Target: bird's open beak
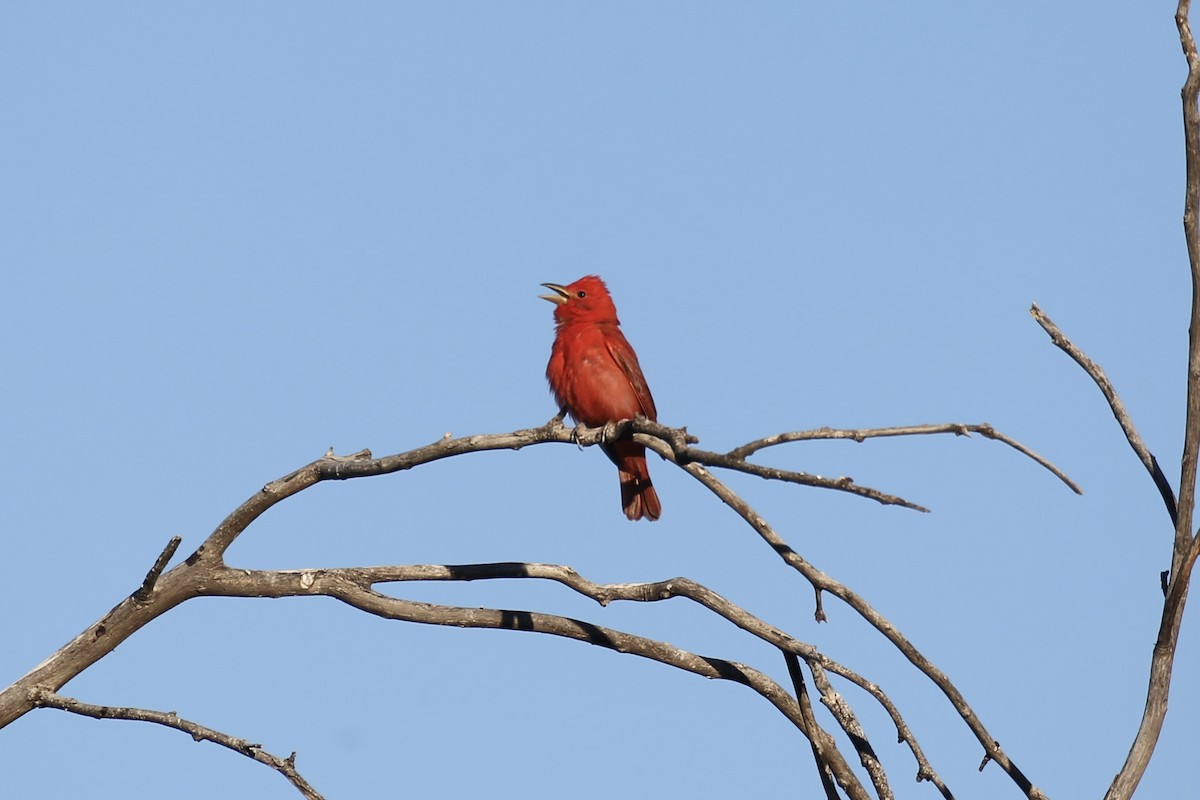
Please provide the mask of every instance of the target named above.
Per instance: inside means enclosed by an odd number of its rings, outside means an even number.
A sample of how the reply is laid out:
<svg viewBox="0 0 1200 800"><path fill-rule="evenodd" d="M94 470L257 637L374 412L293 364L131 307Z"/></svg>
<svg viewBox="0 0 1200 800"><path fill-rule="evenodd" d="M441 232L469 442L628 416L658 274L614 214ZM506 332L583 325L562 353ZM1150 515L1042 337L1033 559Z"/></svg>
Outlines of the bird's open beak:
<svg viewBox="0 0 1200 800"><path fill-rule="evenodd" d="M543 295L539 295L540 298L560 305L568 302L569 294L565 287L552 283L543 283L541 285L551 290L555 294Z"/></svg>

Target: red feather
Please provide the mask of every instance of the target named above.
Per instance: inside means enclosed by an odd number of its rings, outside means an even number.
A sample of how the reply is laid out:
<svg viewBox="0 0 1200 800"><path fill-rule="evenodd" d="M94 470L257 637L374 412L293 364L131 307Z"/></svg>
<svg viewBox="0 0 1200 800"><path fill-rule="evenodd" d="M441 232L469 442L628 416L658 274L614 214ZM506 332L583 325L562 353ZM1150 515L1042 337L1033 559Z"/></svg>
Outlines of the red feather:
<svg viewBox="0 0 1200 800"><path fill-rule="evenodd" d="M615 307L603 281L598 276L586 276L569 285L543 284L554 293L542 297L555 303L556 334L546 375L557 401L579 423L593 427L642 415L651 420L657 420L656 407L635 352L620 330ZM643 445L625 439L603 445L603 449L618 468L623 510L629 519L658 519L661 514L661 505L650 478Z"/></svg>

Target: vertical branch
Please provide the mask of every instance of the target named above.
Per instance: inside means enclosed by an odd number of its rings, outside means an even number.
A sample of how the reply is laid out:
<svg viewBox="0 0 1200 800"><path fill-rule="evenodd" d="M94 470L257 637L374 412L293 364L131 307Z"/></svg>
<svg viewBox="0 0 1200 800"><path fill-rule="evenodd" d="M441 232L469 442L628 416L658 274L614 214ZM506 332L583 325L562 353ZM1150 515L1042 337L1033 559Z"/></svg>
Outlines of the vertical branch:
<svg viewBox="0 0 1200 800"><path fill-rule="evenodd" d="M1176 21L1184 54L1188 63L1188 75L1182 90L1186 170L1185 203L1183 222L1192 280L1192 304L1189 331L1189 351L1186 423L1180 486L1180 513L1176 528L1172 567L1172 583L1182 564L1185 553L1190 549L1192 521L1194 506L1198 451L1200 447L1200 98L1200 60L1189 22L1190 0L1180 0L1176 15Z"/></svg>
<svg viewBox="0 0 1200 800"><path fill-rule="evenodd" d="M1126 800L1133 795L1147 767L1160 735L1166 712L1176 646L1191 573L1197 554L1196 541L1192 533L1198 453L1200 449L1200 216L1200 57L1189 23L1190 0L1179 0L1175 18L1183 52L1188 64L1188 74L1182 90L1186 168L1185 205L1183 221L1192 279L1192 305L1190 322L1186 420L1178 506L1170 574L1158 636L1153 651L1145 709L1141 723L1122 769L1115 777L1106 795L1106 800Z"/></svg>

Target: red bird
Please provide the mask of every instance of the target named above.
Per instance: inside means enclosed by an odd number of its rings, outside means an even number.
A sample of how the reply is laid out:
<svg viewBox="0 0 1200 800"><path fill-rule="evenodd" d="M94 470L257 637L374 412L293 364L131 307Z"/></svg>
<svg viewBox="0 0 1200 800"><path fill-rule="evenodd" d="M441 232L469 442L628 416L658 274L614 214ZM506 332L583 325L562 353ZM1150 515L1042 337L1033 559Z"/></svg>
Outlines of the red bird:
<svg viewBox="0 0 1200 800"><path fill-rule="evenodd" d="M556 304L554 314L556 334L545 376L557 401L580 424L595 427L641 415L651 420L657 420L655 404L634 351L620 330L615 307L604 282L598 276L588 275L566 286L550 283L541 284L554 293L540 297ZM657 520L661 514L661 504L650 479L644 446L627 439L602 444L604 451L619 469L622 509L630 520L646 519Z"/></svg>

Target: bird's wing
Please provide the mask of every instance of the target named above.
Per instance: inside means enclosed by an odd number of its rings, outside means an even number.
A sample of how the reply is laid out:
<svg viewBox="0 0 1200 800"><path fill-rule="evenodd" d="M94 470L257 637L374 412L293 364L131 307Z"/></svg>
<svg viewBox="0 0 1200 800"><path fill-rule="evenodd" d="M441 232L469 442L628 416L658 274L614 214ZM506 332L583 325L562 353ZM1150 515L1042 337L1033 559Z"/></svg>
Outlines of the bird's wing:
<svg viewBox="0 0 1200 800"><path fill-rule="evenodd" d="M657 421L657 413L654 401L639 364L636 354L623 335L618 329L605 336L605 342L608 352L624 373L635 393L641 412L648 419Z"/></svg>

